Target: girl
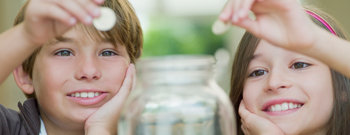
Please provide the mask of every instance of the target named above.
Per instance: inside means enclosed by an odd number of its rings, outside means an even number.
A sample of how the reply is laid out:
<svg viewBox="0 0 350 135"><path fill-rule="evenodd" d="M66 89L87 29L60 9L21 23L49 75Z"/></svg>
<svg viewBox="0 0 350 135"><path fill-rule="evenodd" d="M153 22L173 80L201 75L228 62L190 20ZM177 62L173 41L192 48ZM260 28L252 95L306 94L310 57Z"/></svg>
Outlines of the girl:
<svg viewBox="0 0 350 135"><path fill-rule="evenodd" d="M296 20L305 20L303 27L297 27L300 23L287 21L295 21L276 17L277 11L270 7L278 7L278 4L289 4L290 7L280 5L279 10L286 11L290 8L296 8L296 1L275 1L268 4L268 0L260 2L260 5L256 4L252 7L252 11L258 15L256 20L243 19L246 15L245 11L238 12L238 16L232 16L233 22L247 29L262 38L261 39L249 33L245 33L237 51L232 69L232 77L230 98L240 116L237 115L237 125L242 127L238 129L238 134L305 134L310 135L314 134L345 135L350 134L348 127L350 118L349 88L350 80L343 75L337 72L318 60L290 50L297 50L306 53L315 42L313 32L318 32L323 33L324 31L310 23L308 19L300 19L305 16L297 16ZM308 13L310 18L319 26L332 33L342 38L347 39L344 33L334 21L329 16L322 12L314 9L307 9L288 12L293 15L291 12L301 12ZM295 26L288 29L282 29L283 25ZM276 44L280 46L285 45L289 50L277 47ZM304 34L295 34L289 37L289 33L296 33L296 31ZM276 21L275 18L282 20L282 22ZM309 25L308 29L301 29ZM287 12L283 15L289 17ZM317 55L318 52L311 52Z"/></svg>

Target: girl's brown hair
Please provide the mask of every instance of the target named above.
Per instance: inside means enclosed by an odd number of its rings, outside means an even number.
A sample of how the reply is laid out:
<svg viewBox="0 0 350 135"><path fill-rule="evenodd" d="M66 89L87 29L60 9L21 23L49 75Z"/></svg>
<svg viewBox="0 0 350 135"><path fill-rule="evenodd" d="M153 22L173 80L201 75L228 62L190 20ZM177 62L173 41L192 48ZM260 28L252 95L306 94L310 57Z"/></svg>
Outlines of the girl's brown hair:
<svg viewBox="0 0 350 135"><path fill-rule="evenodd" d="M333 111L331 119L330 118L329 129L326 135L350 135L350 127L349 129L350 121L350 102L349 98L350 92L350 79L339 73L331 69L332 80L334 96L333 107ZM237 50L232 67L231 80L231 90L229 95L231 101L234 106L236 114L238 114L238 110L240 102L243 98L243 88L245 81L247 77L247 70L250 62L258 44L261 40L247 31L242 38ZM324 12L316 8L309 7L305 8L319 15L331 25L338 36L344 39L348 40L348 38L341 28L338 24L332 17L328 15ZM242 135L244 134L240 127L241 127L241 118L239 115L236 115L236 120L238 135ZM323 25L320 21L313 17L309 16L317 25L329 31L327 27Z"/></svg>
<svg viewBox="0 0 350 135"><path fill-rule="evenodd" d="M106 39L110 40L116 46L117 44L124 45L130 58L131 63L135 63L136 59L137 59L141 56L143 43L143 35L142 31L137 15L136 15L132 6L128 0L105 0L105 2L100 6L104 7L108 7L112 9L116 14L117 18L117 22L115 26L111 30L104 32L99 31L92 26L88 26L79 24L74 27L81 30L90 38L96 41L102 41ZM32 80L32 73L35 62L36 57L39 52L41 48L38 49L22 63L23 69L29 76ZM24 21L25 15L25 11L29 1L31 0L27 0L23 5L16 17L14 22L14 26L19 24ZM26 98L35 98L35 93L31 94L26 94Z"/></svg>

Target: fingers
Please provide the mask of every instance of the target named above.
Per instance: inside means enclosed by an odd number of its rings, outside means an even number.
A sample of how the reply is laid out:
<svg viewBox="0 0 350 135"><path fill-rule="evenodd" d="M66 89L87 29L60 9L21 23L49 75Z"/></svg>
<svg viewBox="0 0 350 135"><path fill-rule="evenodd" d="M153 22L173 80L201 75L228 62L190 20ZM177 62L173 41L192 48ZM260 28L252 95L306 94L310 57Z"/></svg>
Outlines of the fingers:
<svg viewBox="0 0 350 135"><path fill-rule="evenodd" d="M109 109L111 107L114 108L114 111L110 111L110 112L115 113L116 111L119 112L133 87L133 81L135 74L135 68L133 64L130 64L129 68L127 70L126 76L121 87L120 88L118 92L111 100L107 102L104 106L108 106Z"/></svg>
<svg viewBox="0 0 350 135"><path fill-rule="evenodd" d="M253 4L255 1L256 0L245 0L240 3L240 7L239 7L237 12L236 10L236 16L238 16L238 20L235 21L239 21L239 19L243 18L247 18L250 10L251 9Z"/></svg>
<svg viewBox="0 0 350 135"><path fill-rule="evenodd" d="M255 35L259 37L260 37L260 35L259 22L248 17L244 17L246 18L242 18L238 21L234 23L231 23L237 26L245 29Z"/></svg>
<svg viewBox="0 0 350 135"><path fill-rule="evenodd" d="M229 0L226 4L219 16L219 19L223 21L223 22L227 22L231 20L233 13L234 0Z"/></svg>
<svg viewBox="0 0 350 135"><path fill-rule="evenodd" d="M242 100L239 107L239 111L238 112L241 117L244 121L245 118L246 120L247 118L250 113L246 108L244 104L243 100Z"/></svg>
<svg viewBox="0 0 350 135"><path fill-rule="evenodd" d="M77 22L77 20L63 9L57 6L51 5L47 5L42 8L42 9L43 10L38 12L43 12L44 14L44 16L48 16L52 19L58 20L59 21L66 25L71 26L75 25Z"/></svg>
<svg viewBox="0 0 350 135"><path fill-rule="evenodd" d="M127 70L126 76L122 85L118 93L116 94L122 96L125 98L129 95L130 91L133 89L133 85L135 85L134 82L134 76L136 76L135 73L135 68L133 64L130 64L129 68Z"/></svg>
<svg viewBox="0 0 350 135"><path fill-rule="evenodd" d="M92 21L94 17L98 17L100 15L100 11L98 7L98 4L100 4L100 1L95 2L96 0L54 0L49 0L51 1L46 1L48 2L55 5L60 7L66 11L69 14L78 20L78 21L88 25L92 24Z"/></svg>

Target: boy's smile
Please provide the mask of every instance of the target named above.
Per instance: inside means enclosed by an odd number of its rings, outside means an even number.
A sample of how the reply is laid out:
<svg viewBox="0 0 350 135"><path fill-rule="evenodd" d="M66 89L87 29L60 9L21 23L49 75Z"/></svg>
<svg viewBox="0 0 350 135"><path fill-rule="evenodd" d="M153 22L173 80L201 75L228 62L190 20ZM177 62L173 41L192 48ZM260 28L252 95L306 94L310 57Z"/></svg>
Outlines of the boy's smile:
<svg viewBox="0 0 350 135"><path fill-rule="evenodd" d="M126 71L130 63L130 59L126 50L125 46L121 45L115 46L107 39L100 41L94 41L90 38L78 28L73 28L57 40L43 46L36 59L33 71L33 77L32 81L40 107L40 114L46 126L55 125L59 125L68 128L78 128L83 129L84 123L88 117L104 104L117 94L125 77Z"/></svg>

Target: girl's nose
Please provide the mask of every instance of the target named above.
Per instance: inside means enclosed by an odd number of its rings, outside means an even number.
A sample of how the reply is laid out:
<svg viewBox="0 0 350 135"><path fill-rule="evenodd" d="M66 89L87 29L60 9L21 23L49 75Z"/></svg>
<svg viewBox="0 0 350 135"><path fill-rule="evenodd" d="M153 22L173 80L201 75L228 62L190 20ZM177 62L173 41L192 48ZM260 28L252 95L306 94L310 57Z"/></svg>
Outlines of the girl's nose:
<svg viewBox="0 0 350 135"><path fill-rule="evenodd" d="M266 86L265 90L267 91L278 92L285 89L289 89L292 85L291 81L290 81L287 73L279 72L271 72L267 75L269 75L268 78L266 85Z"/></svg>

